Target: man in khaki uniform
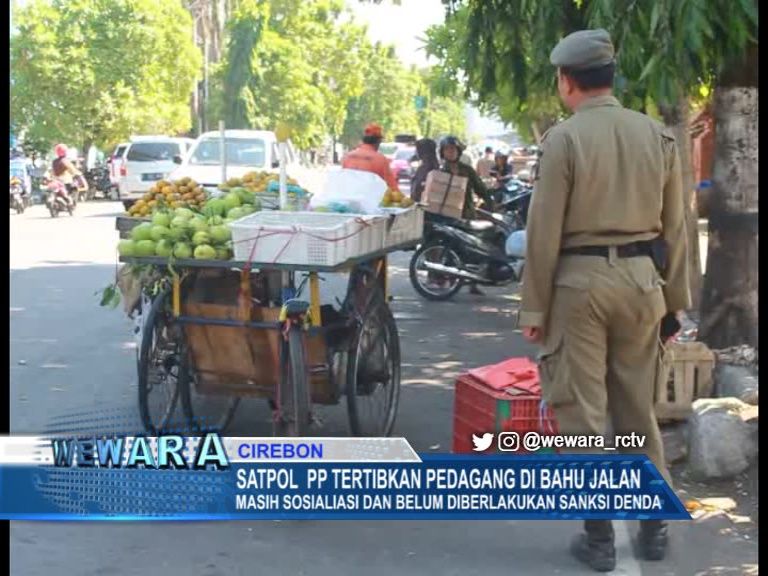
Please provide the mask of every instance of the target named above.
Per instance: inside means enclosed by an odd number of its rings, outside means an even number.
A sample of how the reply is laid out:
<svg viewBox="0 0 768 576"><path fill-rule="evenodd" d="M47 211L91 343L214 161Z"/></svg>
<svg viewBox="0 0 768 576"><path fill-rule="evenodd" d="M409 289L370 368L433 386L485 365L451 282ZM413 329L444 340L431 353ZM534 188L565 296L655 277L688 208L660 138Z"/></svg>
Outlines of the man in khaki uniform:
<svg viewBox="0 0 768 576"><path fill-rule="evenodd" d="M546 133L528 219L527 257L519 323L527 340L541 344L540 372L545 400L553 408L561 434L605 435L608 412L615 435L634 432L647 438L643 450L669 482L659 429L654 415L654 391L659 355L659 323L666 313L679 313L690 306L683 197L680 167L674 139L662 125L642 114L624 109L611 93L615 66L614 50L607 31L586 29L565 37L551 52L550 62L558 68L558 90L564 103L575 114ZM586 521L584 533L575 540L571 552L597 571L610 571L616 564L611 521ZM641 522L640 549L646 559L663 559L667 542L666 524L660 521Z"/></svg>

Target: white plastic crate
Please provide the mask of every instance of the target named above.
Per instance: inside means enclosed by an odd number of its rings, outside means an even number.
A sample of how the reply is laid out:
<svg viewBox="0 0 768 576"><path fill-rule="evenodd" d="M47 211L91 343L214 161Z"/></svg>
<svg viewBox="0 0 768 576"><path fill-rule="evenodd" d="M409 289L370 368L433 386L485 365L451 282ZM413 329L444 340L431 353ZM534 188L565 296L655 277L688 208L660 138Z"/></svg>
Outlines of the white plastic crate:
<svg viewBox="0 0 768 576"><path fill-rule="evenodd" d="M424 217L424 210L418 206L414 206L406 209L398 208L383 208L382 212L389 215L390 222L388 222L384 241L384 247L394 246L406 243L412 241L418 241L423 237Z"/></svg>
<svg viewBox="0 0 768 576"><path fill-rule="evenodd" d="M249 215L230 224L234 249L235 260L279 264L333 266L352 258L359 257L382 249L387 218L380 216L301 212L262 211Z"/></svg>

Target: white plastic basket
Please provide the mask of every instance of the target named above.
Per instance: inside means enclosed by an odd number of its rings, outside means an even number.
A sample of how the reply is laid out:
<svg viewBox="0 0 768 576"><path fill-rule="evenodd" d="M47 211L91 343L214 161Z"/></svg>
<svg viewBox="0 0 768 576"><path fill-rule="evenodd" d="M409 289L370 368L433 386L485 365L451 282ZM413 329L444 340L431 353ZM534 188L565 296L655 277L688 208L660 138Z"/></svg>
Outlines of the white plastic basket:
<svg viewBox="0 0 768 576"><path fill-rule="evenodd" d="M301 212L262 211L247 216L229 224L232 234L235 260L279 264L334 266L352 258L360 257L383 248L386 218L381 216Z"/></svg>
<svg viewBox="0 0 768 576"><path fill-rule="evenodd" d="M389 220L385 234L384 247L389 247L407 243L413 241L418 241L423 238L424 216L424 210L418 206L414 206L406 209L398 208L382 208L382 212L389 215Z"/></svg>

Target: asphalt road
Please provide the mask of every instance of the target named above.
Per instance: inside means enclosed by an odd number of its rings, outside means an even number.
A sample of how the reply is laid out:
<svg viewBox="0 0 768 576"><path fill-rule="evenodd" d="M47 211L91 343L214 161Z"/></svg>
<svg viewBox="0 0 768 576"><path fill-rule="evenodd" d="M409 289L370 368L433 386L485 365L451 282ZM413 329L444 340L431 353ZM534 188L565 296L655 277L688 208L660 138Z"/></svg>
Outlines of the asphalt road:
<svg viewBox="0 0 768 576"><path fill-rule="evenodd" d="M213 523L11 523L11 574L22 576L52 575L220 575L255 574L331 576L365 573L370 576L400 574L482 575L535 574L588 574L569 558L566 545L579 526L568 522L239 522ZM137 392L131 324L119 310L100 309L95 292L111 282L115 274L114 216L122 210L119 204L102 202L80 205L75 216L51 219L41 206L34 207L21 216L10 215L11 289L11 332L10 400L12 433L41 433L55 417L78 412L121 410L135 414ZM517 355L531 355L535 352L513 329L517 305L513 288L487 290L487 296L473 297L464 291L449 303L423 302L408 285L406 253L392 257L391 287L403 354L403 388L395 435L405 436L417 451L450 451L453 381L461 371ZM637 526L617 522L619 566L615 574L642 575L746 574L757 562L756 546L712 524L677 523L673 528L673 545L669 560L655 564L637 562L632 554L630 538ZM268 411L263 402L248 402L240 408L233 435L269 435ZM322 410L323 425L316 435L347 435L345 409L342 405Z"/></svg>

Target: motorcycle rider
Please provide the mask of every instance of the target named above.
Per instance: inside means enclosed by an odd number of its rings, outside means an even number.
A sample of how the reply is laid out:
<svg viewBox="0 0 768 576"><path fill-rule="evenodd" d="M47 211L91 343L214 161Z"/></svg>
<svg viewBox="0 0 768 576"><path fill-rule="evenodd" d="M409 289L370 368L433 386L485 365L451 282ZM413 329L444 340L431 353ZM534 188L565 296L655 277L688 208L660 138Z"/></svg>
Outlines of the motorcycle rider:
<svg viewBox="0 0 768 576"><path fill-rule="evenodd" d="M468 183L462 217L463 219L472 220L475 216L475 196L483 200L487 207L492 207L492 199L490 194L475 170L471 166L460 161L461 156L464 151L465 147L456 136L447 136L440 141L439 154L443 162L440 169L445 172L468 179Z"/></svg>
<svg viewBox="0 0 768 576"><path fill-rule="evenodd" d="M513 176L513 167L509 164L507 155L501 151L497 151L495 155L495 162L493 167L490 171L490 176L495 179L493 192L497 202L501 201L501 193L504 189L506 184Z"/></svg>
<svg viewBox="0 0 768 576"><path fill-rule="evenodd" d="M416 202L420 202L425 187L427 176L431 171L440 169L440 164L437 155L437 143L431 139L426 138L417 141L415 145L418 158L420 162L412 181L411 188L411 198Z"/></svg>
<svg viewBox="0 0 768 576"><path fill-rule="evenodd" d="M492 209L493 201L492 197L475 170L471 166L460 161L461 156L465 149L463 144L456 136L447 136L440 141L439 150L440 159L443 159L442 171L468 179L462 218L466 220L474 219L476 214L475 207L475 195L482 200L486 208ZM474 295L482 295L483 293L475 283L470 283L470 293Z"/></svg>
<svg viewBox="0 0 768 576"><path fill-rule="evenodd" d="M51 170L53 178L64 185L67 190L67 201L72 205L76 204L75 197L77 193L77 186L75 182L76 177L82 178L82 174L67 157L68 150L65 144L59 144L53 149L56 157L52 163Z"/></svg>
<svg viewBox="0 0 768 576"><path fill-rule="evenodd" d="M31 171L32 165L30 160L25 154L21 148L16 147L11 151L10 164L10 173L11 179L16 178L20 180L22 187L22 195L24 199L28 198L31 193Z"/></svg>

